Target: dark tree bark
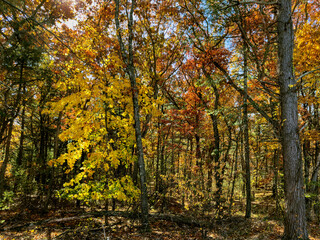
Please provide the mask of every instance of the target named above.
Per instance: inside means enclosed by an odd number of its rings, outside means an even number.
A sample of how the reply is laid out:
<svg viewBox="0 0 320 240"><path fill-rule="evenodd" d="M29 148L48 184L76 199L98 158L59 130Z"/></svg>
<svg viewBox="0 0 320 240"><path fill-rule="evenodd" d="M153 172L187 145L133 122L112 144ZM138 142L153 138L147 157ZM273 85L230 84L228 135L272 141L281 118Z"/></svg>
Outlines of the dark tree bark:
<svg viewBox="0 0 320 240"><path fill-rule="evenodd" d="M24 135L25 129L25 101L23 104L23 107L21 115L21 131L20 135L19 146L17 158L16 162L18 167L20 167L22 164L24 148L24 144L25 134Z"/></svg>
<svg viewBox="0 0 320 240"><path fill-rule="evenodd" d="M310 176L311 158L310 154L309 156L310 150L310 140L306 138L302 144L302 150L304 161L304 179L306 186L305 192L307 193L310 192L310 181L309 183ZM311 220L311 207L312 203L311 199L306 197L305 199L306 203L306 215L307 221Z"/></svg>
<svg viewBox="0 0 320 240"><path fill-rule="evenodd" d="M158 192L160 192L160 158L161 150L160 152L161 144L161 133L160 129L161 129L160 117L158 117L158 122L157 135L158 133L157 140L157 148L156 165L156 170L155 177L156 175L155 182L155 190Z"/></svg>
<svg viewBox="0 0 320 240"><path fill-rule="evenodd" d="M291 9L292 5L291 1L285 0L279 0L278 31L278 50L279 78L281 101L281 119L282 121L281 134L284 168L285 194L285 210L284 233L283 239L289 240L302 239L308 239L306 219L303 175L302 168L302 161L299 134L298 119L297 96L295 84L296 82L293 73L293 51L294 45L292 15Z"/></svg>
<svg viewBox="0 0 320 240"><path fill-rule="evenodd" d="M215 177L216 187L215 197L216 203L216 208L220 210L218 212L220 216L222 214L221 209L221 200L222 194L223 180L223 176L221 167L220 154L220 135L218 125L218 116L215 114L210 114L210 117L213 125L214 139L214 149L212 153L211 153L214 157L215 169L214 167L215 172L214 177ZM220 95L216 86L213 86L214 93L215 95L214 110L218 112L219 100Z"/></svg>
<svg viewBox="0 0 320 240"><path fill-rule="evenodd" d="M229 215L231 213L231 209L233 204L234 198L234 192L236 180L238 173L237 174L238 168L238 158L239 146L239 142L238 140L240 136L241 132L240 132L238 136L237 136L235 149L234 154L234 165L233 176L232 185L229 204L228 211Z"/></svg>
<svg viewBox="0 0 320 240"><path fill-rule="evenodd" d="M6 141L5 153L5 157L2 164L1 163L0 174L0 201L2 198L4 193L5 187L5 174L6 170L10 157L10 148L12 135L13 125L13 119L9 124L7 136Z"/></svg>
<svg viewBox="0 0 320 240"><path fill-rule="evenodd" d="M279 193L278 189L279 181L279 176L278 171L279 167L279 153L278 149L275 149L274 152L273 163L274 175L273 192L273 196L276 202L276 212L280 212L280 208Z"/></svg>
<svg viewBox="0 0 320 240"><path fill-rule="evenodd" d="M245 155L244 153L245 163L245 173L246 195L246 212L245 217L250 219L251 215L251 182L250 161L250 157L249 140L249 136L248 115L248 92L247 88L248 88L247 84L248 78L248 62L247 51L247 47L246 43L244 43L243 48L243 56L244 60L243 64L244 84L244 94L243 114L244 136L244 147Z"/></svg>
<svg viewBox="0 0 320 240"><path fill-rule="evenodd" d="M129 14L128 23L128 30L129 34L128 39L128 49L126 49L122 38L121 29L119 18L120 4L120 0L115 0L116 7L115 16L115 20L118 39L120 46L121 55L124 62L126 66L126 72L128 75L130 80L132 91L132 95L134 115L134 125L136 137L136 141L138 154L138 163L140 176L141 192L141 200L142 224L144 229L149 229L148 212L148 202L146 182L146 175L144 158L143 154L142 135L140 123L140 114L139 107L140 109L138 98L139 96L136 79L133 52L133 15L136 3L135 0L132 0Z"/></svg>

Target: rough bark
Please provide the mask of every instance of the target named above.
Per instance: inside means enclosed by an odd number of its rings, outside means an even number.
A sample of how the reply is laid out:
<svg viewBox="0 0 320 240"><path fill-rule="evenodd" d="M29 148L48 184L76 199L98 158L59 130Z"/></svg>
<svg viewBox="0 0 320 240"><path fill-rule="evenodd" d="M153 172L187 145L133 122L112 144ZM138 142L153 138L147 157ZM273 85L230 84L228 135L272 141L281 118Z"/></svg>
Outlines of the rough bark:
<svg viewBox="0 0 320 240"><path fill-rule="evenodd" d="M299 135L298 120L297 95L295 86L296 82L293 73L293 42L294 44L291 8L291 1L285 0L279 0L278 31L278 50L279 78L281 101L281 118L282 122L281 133L281 138L283 155L284 169L285 193L285 210L284 233L283 239L289 240L300 239L308 239L308 235L307 231L303 176L301 152Z"/></svg>

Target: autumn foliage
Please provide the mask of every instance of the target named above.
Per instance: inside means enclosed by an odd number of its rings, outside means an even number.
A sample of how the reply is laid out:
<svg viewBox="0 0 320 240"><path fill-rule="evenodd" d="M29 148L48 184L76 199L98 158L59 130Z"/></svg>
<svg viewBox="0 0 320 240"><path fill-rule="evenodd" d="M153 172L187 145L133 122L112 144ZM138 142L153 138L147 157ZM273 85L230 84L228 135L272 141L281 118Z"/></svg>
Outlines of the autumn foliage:
<svg viewBox="0 0 320 240"><path fill-rule="evenodd" d="M243 213L250 184L252 205L256 204L254 199L268 198L274 209L270 215L281 218L285 208L284 189L284 177L281 130L283 125L281 103L283 94L280 90L278 59L277 5L267 1L263 4L240 1L174 1L170 0L104 1L19 1L0 0L0 188L0 209L15 209L17 202L22 209L31 209L36 195L38 203L36 208L45 212L58 206L139 212L141 190L141 164L138 160L143 152L145 166L146 192L151 212L170 213L202 219L222 219ZM301 142L306 209L306 218L311 221L320 221L319 189L320 153L319 95L320 51L320 14L318 1L293 1L294 45L294 72L297 82L291 86L298 98L298 123ZM137 105L141 131L142 151L137 143ZM256 216L261 213L253 206L252 213Z"/></svg>

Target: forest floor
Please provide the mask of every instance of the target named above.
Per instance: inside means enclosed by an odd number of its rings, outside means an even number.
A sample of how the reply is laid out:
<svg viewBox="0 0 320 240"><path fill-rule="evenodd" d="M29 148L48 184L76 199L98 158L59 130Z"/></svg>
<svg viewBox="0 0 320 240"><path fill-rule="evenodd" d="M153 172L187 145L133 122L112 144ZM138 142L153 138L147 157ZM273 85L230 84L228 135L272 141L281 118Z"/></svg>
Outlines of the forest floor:
<svg viewBox="0 0 320 240"><path fill-rule="evenodd" d="M46 214L40 214L35 211L28 210L21 212L14 210L6 210L0 211L0 240L6 240L21 239L25 240L38 239L44 240L46 239L95 240L132 239L130 240L159 239L184 239L189 240L193 239L238 240L255 240L280 239L283 232L283 226L282 221L279 217L275 217L274 207L270 197L264 197L252 203L252 219L244 219L242 210L244 206L238 202L236 204L239 211L233 213L230 217L226 216L219 220L214 220L207 214L201 218L195 217L190 213L170 214L157 215L154 210L150 217L151 227L151 232L142 232L137 218L129 215L121 216L121 212L115 212L109 216L106 224L103 216L95 214L100 212L87 211L71 211L63 210L51 211ZM319 223L309 222L309 232L311 240L320 240L320 227ZM194 222L189 220L194 218Z"/></svg>

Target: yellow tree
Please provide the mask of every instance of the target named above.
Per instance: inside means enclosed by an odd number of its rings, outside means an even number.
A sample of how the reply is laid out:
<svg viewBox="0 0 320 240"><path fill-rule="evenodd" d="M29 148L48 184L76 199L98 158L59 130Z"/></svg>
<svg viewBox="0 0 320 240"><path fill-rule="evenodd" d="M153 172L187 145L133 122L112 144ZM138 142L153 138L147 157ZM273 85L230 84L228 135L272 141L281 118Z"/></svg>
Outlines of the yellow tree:
<svg viewBox="0 0 320 240"><path fill-rule="evenodd" d="M320 61L319 55L320 53L320 32L318 27L320 23L320 15L319 10L320 6L317 1L307 1L303 4L301 4L296 12L296 22L298 22L296 37L296 47L294 55L294 62L296 73L298 77L297 89L299 94L299 112L301 117L300 122L302 145L302 149L304 161L304 175L306 186L306 196L307 218L311 220L312 212L313 208L316 215L320 216L316 201L319 201L319 197L316 189L320 165L320 160L318 151L316 150L319 146L320 135L319 114L319 92L317 89L319 88L318 77L319 79Z"/></svg>
<svg viewBox="0 0 320 240"><path fill-rule="evenodd" d="M120 14L122 22L123 5L119 3L119 10L112 4L103 3L87 6L95 9L95 11L87 11L86 8L79 9L84 15L83 19L73 30L64 26L60 29L61 35L69 45L69 49L62 44L55 50L55 68L58 75L55 86L60 95L46 112L57 115L62 112L63 131L60 136L61 141L68 142L67 152L63 154L57 159L50 161L54 165L68 165L67 172L71 175L76 173L69 182L65 184L63 195L82 200L115 198L115 199L132 201L139 196L137 187L132 183L132 167L137 160L135 154L138 148L135 138L139 135L139 131L134 134L135 128L140 127L139 121L135 118L140 111L133 111L135 103L141 106L141 111L145 117L145 122L148 123L148 115L156 113L158 101L156 97L155 89L158 83L148 84L150 77L140 68L136 67L137 61L141 67L147 65L141 56L139 61L134 60L142 50L128 54L132 49L125 49L117 34L121 32L121 39L127 40L131 38L126 35L126 31L120 29L114 22L115 14ZM141 182L142 193L146 196L146 184ZM130 75L127 68L130 62L135 72L130 67ZM132 85L132 79L134 73L136 87ZM143 43L139 41L139 49L143 49ZM142 147L137 153L143 154ZM118 32L114 29L118 27ZM144 207L144 211L149 208Z"/></svg>
<svg viewBox="0 0 320 240"><path fill-rule="evenodd" d="M66 184L63 194L68 197L86 201L112 198L133 201L138 195L138 191L129 176L125 173L117 179L112 172L120 166L126 169L136 160L132 155L132 149L135 143L132 133L133 120L131 112L132 103L130 99L130 85L128 79L121 77L121 63L117 55L109 52L113 46L106 49L106 44L114 43L110 37L101 33L101 29L92 27L93 21L86 20L86 24L80 26L78 31L65 28L64 34L70 38L77 38L70 47L73 53L61 46L63 50L56 53L56 70L59 76L54 86L60 93L61 96L54 101L46 112L57 115L62 111L62 132L59 139L68 143L67 152L62 154L58 159L52 160L50 164L57 165L67 163L67 173L71 173L76 168L76 175Z"/></svg>

